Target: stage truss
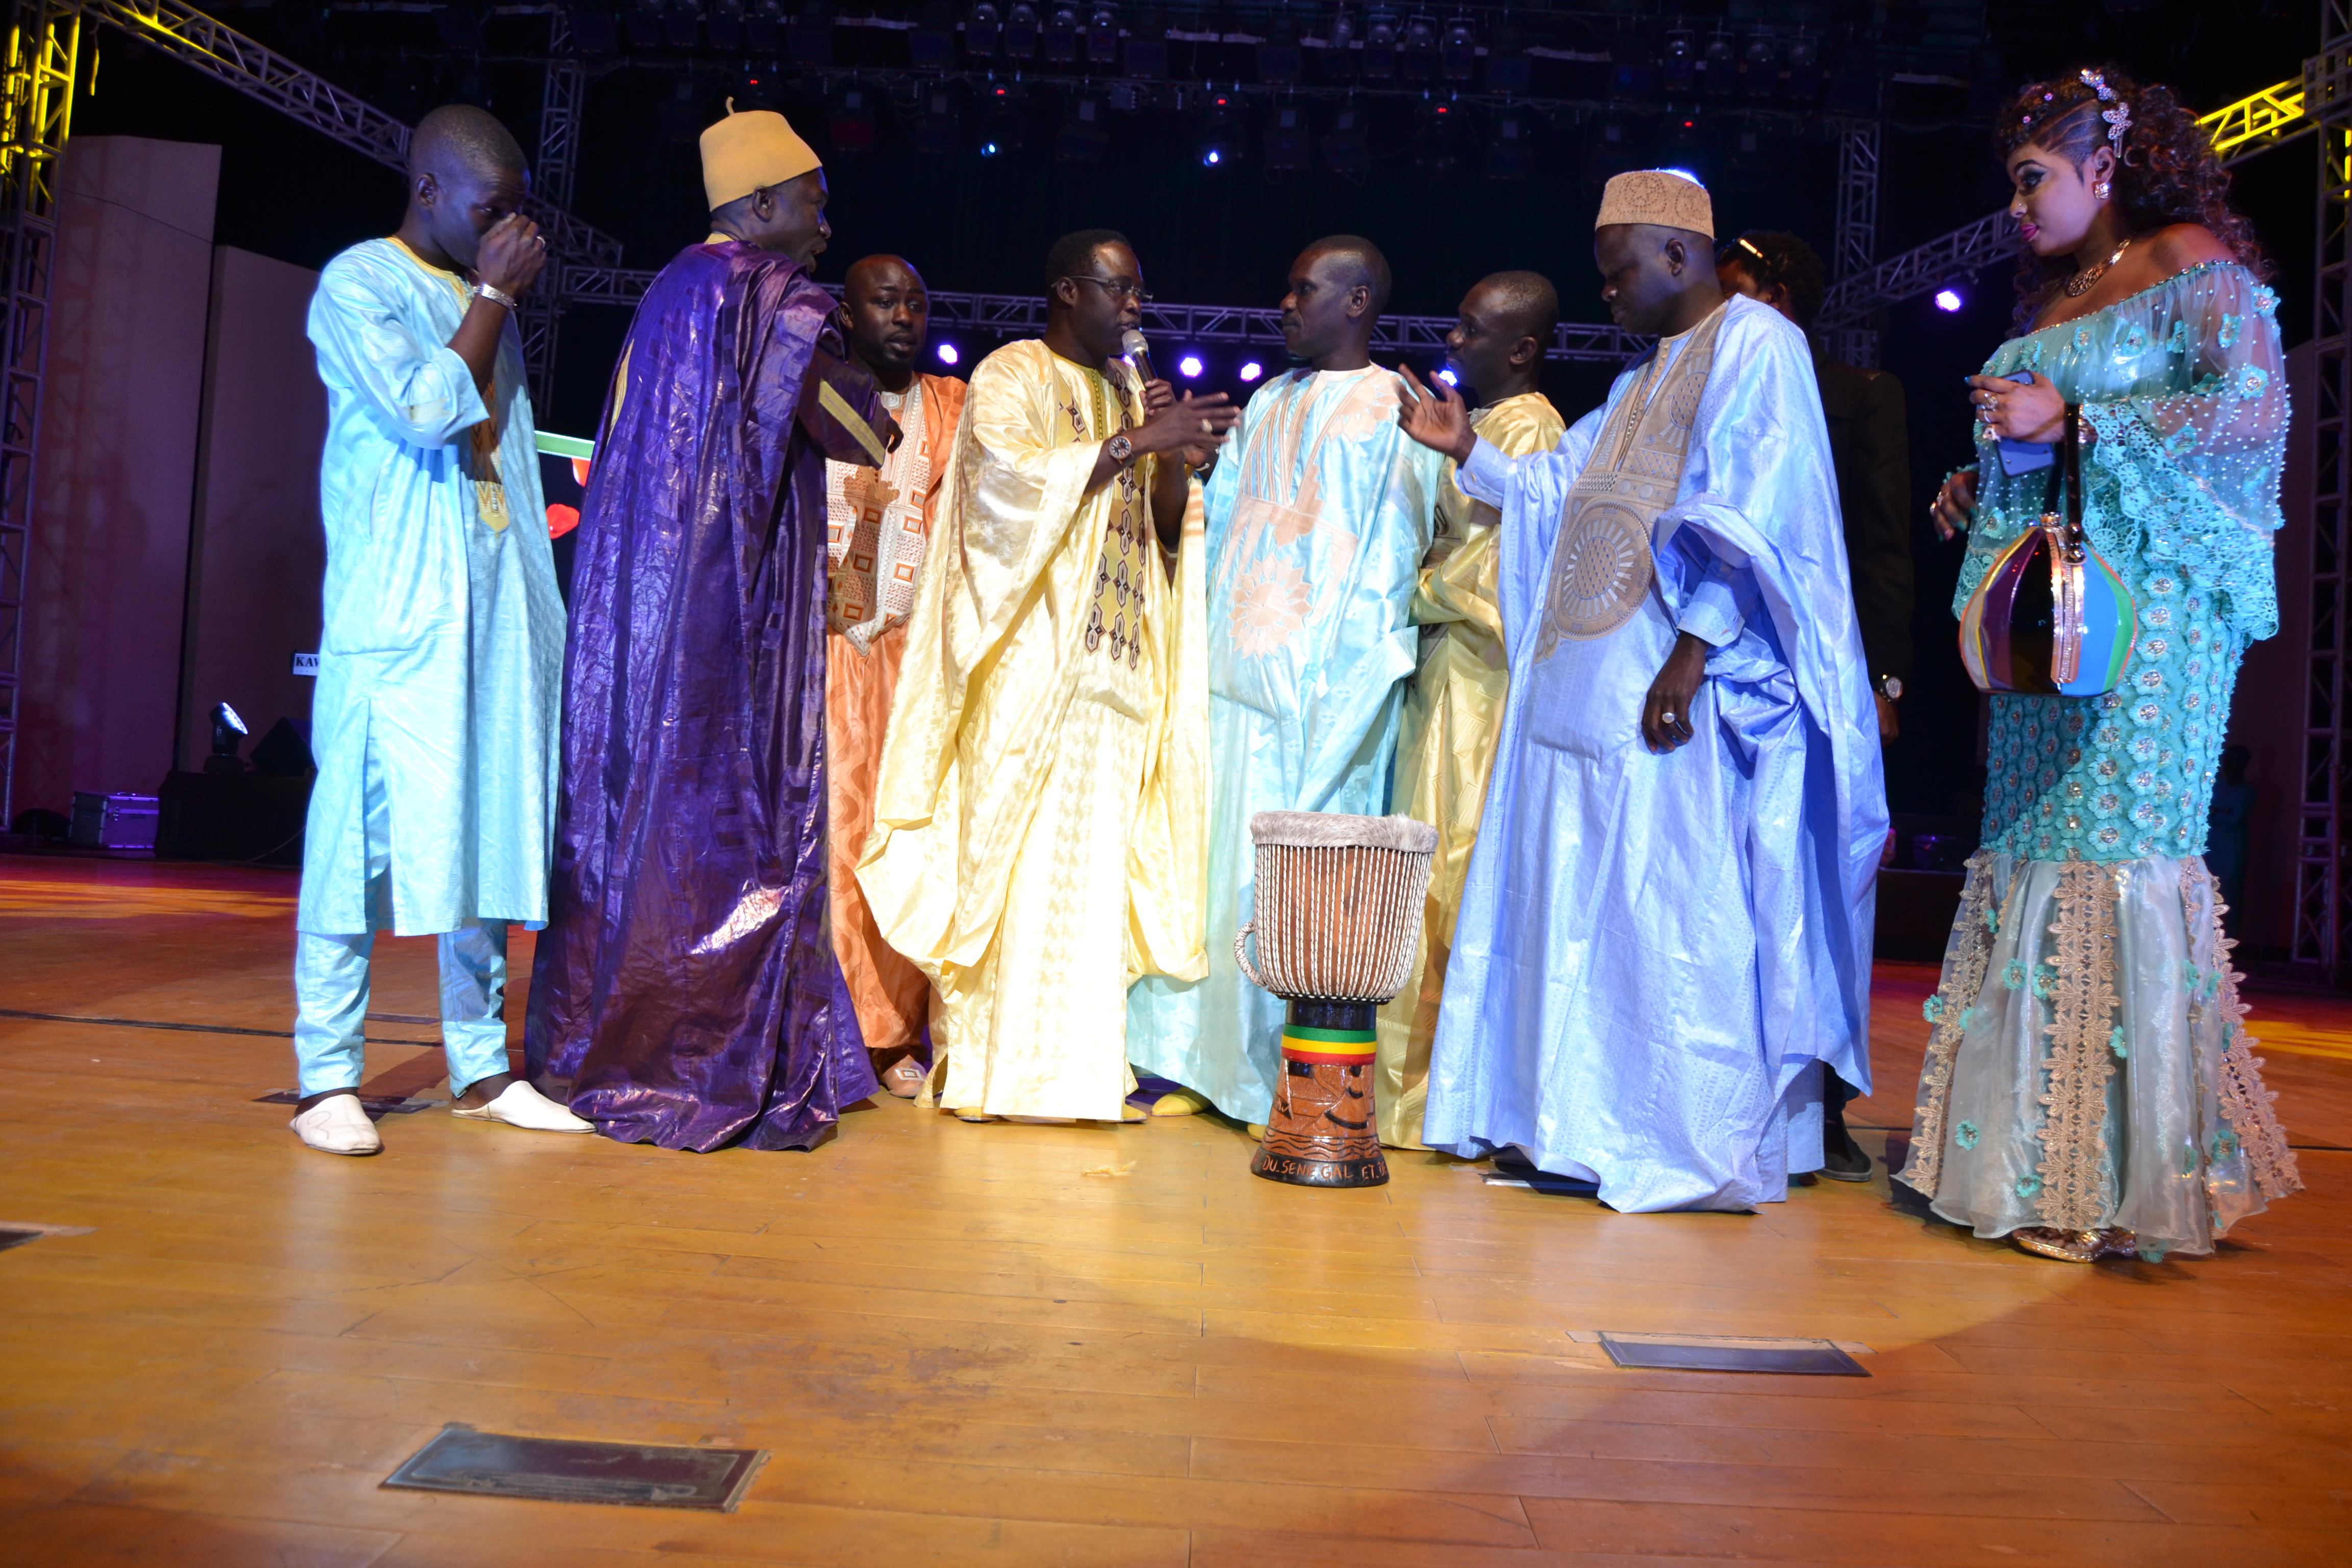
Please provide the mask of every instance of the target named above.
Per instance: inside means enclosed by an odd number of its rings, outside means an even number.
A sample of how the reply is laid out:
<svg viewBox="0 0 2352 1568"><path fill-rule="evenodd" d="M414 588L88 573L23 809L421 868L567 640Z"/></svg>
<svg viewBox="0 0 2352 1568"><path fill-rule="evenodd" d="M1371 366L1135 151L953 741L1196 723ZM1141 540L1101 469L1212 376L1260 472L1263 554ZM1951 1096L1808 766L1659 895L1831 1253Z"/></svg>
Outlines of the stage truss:
<svg viewBox="0 0 2352 1568"><path fill-rule="evenodd" d="M2352 935L2352 881L2347 876L2347 605L2345 550L2352 545L2352 0L2323 0L2321 51L2306 67L2299 109L2306 113L2322 137L2317 221L2315 333L2315 419L2307 647L2292 958L2332 986L2347 979L2347 935Z"/></svg>

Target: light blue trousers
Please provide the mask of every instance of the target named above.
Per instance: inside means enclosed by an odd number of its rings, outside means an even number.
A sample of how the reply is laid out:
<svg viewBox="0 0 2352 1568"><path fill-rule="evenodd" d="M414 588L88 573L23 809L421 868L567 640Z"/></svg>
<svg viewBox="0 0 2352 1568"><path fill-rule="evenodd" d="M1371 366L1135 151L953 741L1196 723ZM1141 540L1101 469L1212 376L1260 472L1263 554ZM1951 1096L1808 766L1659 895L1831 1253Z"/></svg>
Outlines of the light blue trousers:
<svg viewBox="0 0 2352 1568"><path fill-rule="evenodd" d="M296 1014L295 1040L300 1093L306 1096L360 1086L364 1069L363 1025L368 1004L373 931L346 935L298 931L295 967ZM504 1008L508 974L506 921L469 922L438 937L441 1025L453 1099L477 1080L509 1070ZM371 760L364 792L369 910L389 910L390 811L381 777Z"/></svg>
<svg viewBox="0 0 2352 1568"><path fill-rule="evenodd" d="M358 1088L363 1074L363 1021L367 1007L373 931L346 936L299 932L295 971L298 1012L294 1038L302 1095ZM508 973L506 921L467 924L465 928L438 936L441 1026L453 1098L481 1079L509 1070L504 1006Z"/></svg>

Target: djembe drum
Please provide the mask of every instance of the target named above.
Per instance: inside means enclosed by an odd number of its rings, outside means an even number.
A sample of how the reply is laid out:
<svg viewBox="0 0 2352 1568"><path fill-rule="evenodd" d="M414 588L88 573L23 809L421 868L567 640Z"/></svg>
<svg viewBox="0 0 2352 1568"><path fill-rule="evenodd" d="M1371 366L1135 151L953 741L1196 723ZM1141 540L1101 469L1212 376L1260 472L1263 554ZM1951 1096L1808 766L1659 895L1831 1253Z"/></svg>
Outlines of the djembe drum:
<svg viewBox="0 0 2352 1568"><path fill-rule="evenodd" d="M1411 817L1277 812L1256 814L1250 823L1255 858L1254 918L1236 933L1235 956L1244 976L1288 1004L1275 1104L1251 1171L1270 1180L1323 1187L1382 1185L1389 1176L1375 1129L1375 1010L1396 994L1410 973L1418 942L1436 830ZM1248 949L1253 931L1258 956L1254 966Z"/></svg>

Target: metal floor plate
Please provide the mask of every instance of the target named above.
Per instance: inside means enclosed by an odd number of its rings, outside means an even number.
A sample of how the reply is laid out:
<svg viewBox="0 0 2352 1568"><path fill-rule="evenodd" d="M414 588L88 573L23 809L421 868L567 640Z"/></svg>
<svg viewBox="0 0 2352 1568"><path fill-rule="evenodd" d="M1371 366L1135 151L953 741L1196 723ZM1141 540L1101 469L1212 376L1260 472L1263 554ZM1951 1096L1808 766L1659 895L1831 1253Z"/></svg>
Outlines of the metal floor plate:
<svg viewBox="0 0 2352 1568"><path fill-rule="evenodd" d="M484 1433L461 1424L450 1424L381 1484L385 1487L546 1500L732 1511L766 1455L765 1451L567 1440Z"/></svg>
<svg viewBox="0 0 2352 1568"><path fill-rule="evenodd" d="M1625 1368L1865 1377L1872 1375L1852 1355L1830 1340L1744 1340L1717 1337L1641 1334L1622 1335L1601 1332L1597 1338L1614 1364Z"/></svg>

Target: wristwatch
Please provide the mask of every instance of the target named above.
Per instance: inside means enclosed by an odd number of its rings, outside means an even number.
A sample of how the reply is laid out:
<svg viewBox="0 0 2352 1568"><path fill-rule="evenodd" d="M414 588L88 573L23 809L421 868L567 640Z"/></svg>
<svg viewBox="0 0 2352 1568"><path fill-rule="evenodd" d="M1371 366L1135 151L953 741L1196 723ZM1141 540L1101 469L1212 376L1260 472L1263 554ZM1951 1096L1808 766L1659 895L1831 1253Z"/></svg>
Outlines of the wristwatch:
<svg viewBox="0 0 2352 1568"><path fill-rule="evenodd" d="M1112 437L1107 444L1108 448L1116 462L1121 465L1129 463L1134 456L1133 446L1129 435L1122 433Z"/></svg>
<svg viewBox="0 0 2352 1568"><path fill-rule="evenodd" d="M519 309L518 300L507 292L491 285L478 282L473 285L473 294L478 298L485 298L512 312Z"/></svg>
<svg viewBox="0 0 2352 1568"><path fill-rule="evenodd" d="M1899 701L1905 690L1903 680L1892 674L1883 674L1874 679L1874 688L1891 701Z"/></svg>

